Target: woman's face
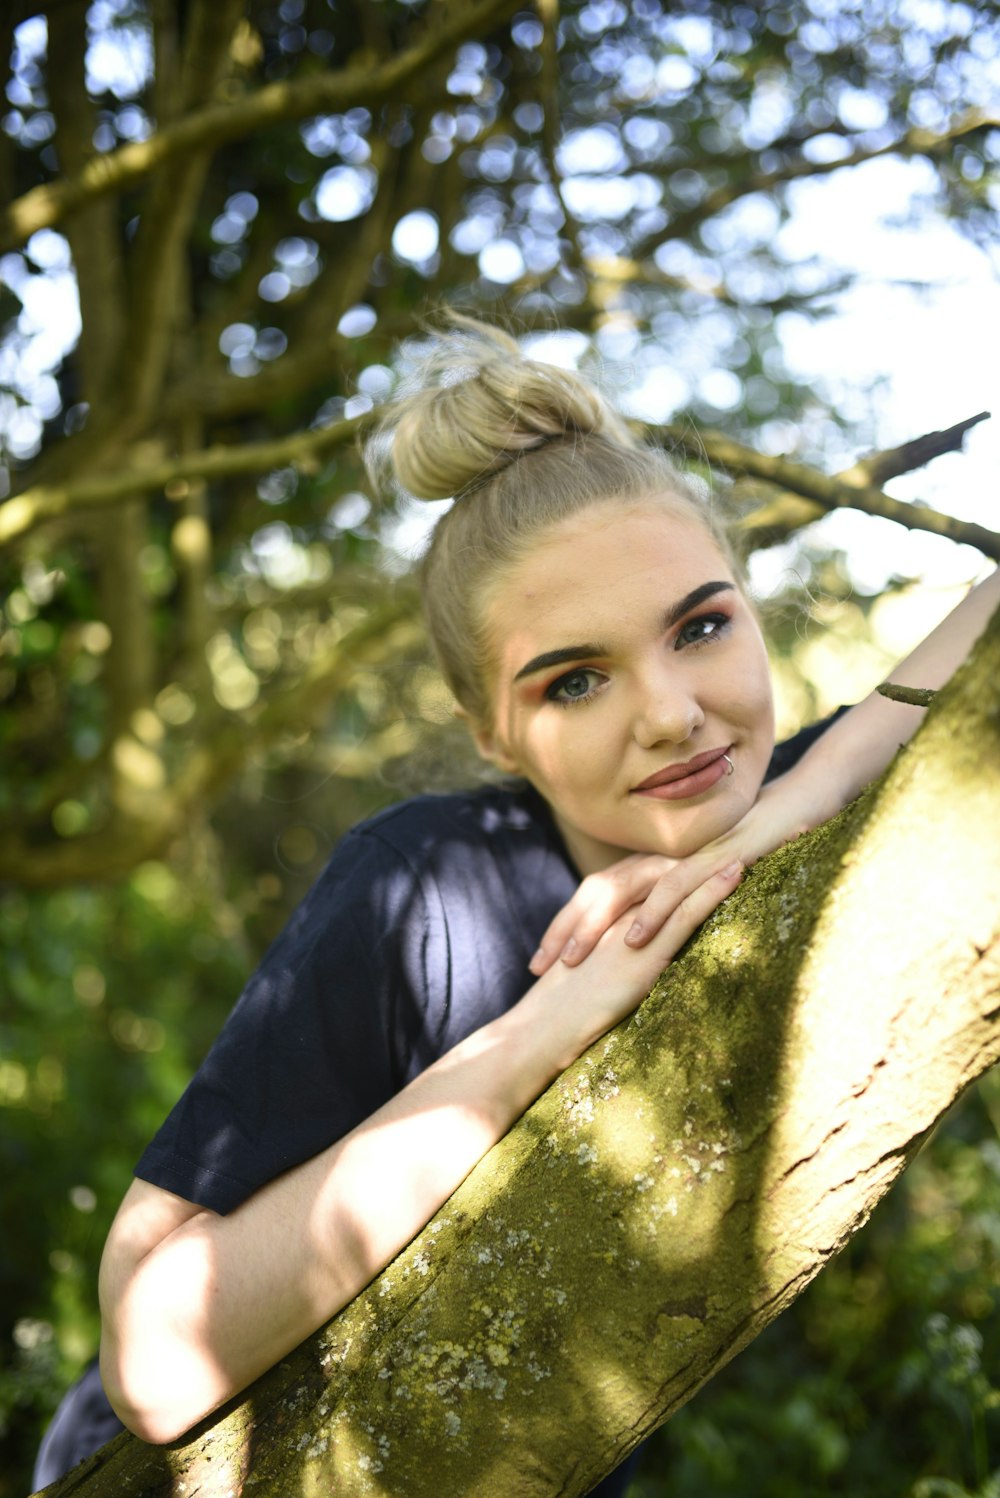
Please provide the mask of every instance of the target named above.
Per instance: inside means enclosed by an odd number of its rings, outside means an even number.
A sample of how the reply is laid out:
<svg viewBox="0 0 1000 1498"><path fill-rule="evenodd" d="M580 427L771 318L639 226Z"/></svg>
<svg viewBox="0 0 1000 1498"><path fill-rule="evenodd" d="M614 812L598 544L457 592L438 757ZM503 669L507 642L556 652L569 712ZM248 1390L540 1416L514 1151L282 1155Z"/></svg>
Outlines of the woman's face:
<svg viewBox="0 0 1000 1498"><path fill-rule="evenodd" d="M732 827L754 803L775 742L772 695L766 651L754 614L711 536L697 521L650 501L623 510L620 504L596 505L554 528L495 587L486 609L495 666L493 723L475 734L480 751L505 771L525 776L548 801L574 862L587 875L636 850L684 857Z"/></svg>

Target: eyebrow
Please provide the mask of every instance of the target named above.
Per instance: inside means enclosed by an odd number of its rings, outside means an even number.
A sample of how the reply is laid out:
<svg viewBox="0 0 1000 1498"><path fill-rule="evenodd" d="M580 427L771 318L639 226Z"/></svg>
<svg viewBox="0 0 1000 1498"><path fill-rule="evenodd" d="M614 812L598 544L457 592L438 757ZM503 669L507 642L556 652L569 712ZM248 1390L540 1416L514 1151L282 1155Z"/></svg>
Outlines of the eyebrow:
<svg viewBox="0 0 1000 1498"><path fill-rule="evenodd" d="M513 678L515 682L550 667L582 659L605 656L611 653L603 643L585 642L542 653L532 658L519 669ZM661 629L665 632L675 625L689 611L719 592L734 589L734 583L724 580L716 580L699 585L666 609L661 622Z"/></svg>

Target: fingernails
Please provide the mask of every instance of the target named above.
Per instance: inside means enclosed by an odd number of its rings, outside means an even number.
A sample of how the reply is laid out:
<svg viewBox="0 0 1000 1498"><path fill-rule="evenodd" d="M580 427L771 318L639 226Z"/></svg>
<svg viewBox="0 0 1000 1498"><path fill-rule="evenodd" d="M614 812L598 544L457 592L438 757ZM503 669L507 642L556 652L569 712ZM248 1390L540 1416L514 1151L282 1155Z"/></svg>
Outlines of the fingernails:
<svg viewBox="0 0 1000 1498"><path fill-rule="evenodd" d="M626 944L635 945L639 943L644 933L642 925L638 922L634 922L625 935L625 940Z"/></svg>
<svg viewBox="0 0 1000 1498"><path fill-rule="evenodd" d="M742 866L739 860L734 860L727 865L720 871L722 876L726 878L734 877L742 871Z"/></svg>
<svg viewBox="0 0 1000 1498"><path fill-rule="evenodd" d="M560 955L562 962L570 962L577 948L577 943L575 938L571 937L567 942Z"/></svg>
<svg viewBox="0 0 1000 1498"><path fill-rule="evenodd" d="M544 963L545 955L543 948L539 947L530 960L529 964L529 970L534 970L539 965Z"/></svg>

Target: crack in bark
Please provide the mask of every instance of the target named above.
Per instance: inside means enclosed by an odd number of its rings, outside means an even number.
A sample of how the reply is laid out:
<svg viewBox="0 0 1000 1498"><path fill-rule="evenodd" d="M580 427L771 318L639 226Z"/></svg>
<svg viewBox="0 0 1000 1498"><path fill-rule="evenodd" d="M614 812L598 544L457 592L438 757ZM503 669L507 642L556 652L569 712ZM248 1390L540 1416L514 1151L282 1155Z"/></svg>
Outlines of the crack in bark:
<svg viewBox="0 0 1000 1498"><path fill-rule="evenodd" d="M773 1183L769 1189L767 1195L769 1200L779 1192L791 1176L803 1166L814 1160L827 1144L847 1127L849 1120L845 1118L828 1131L812 1151L799 1157L783 1170L781 1174Z"/></svg>

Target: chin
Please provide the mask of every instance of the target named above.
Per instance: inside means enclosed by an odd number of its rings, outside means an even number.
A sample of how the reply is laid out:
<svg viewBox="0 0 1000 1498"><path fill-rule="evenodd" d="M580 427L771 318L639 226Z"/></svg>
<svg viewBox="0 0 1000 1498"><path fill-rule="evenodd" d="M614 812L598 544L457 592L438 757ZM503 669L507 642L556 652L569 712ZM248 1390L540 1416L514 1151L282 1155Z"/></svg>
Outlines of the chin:
<svg viewBox="0 0 1000 1498"><path fill-rule="evenodd" d="M728 808L713 808L713 816L696 819L691 826L683 831L672 832L658 845L649 849L673 858L682 859L693 855L710 843L730 832L744 817L749 807L744 805L742 796L738 805Z"/></svg>

